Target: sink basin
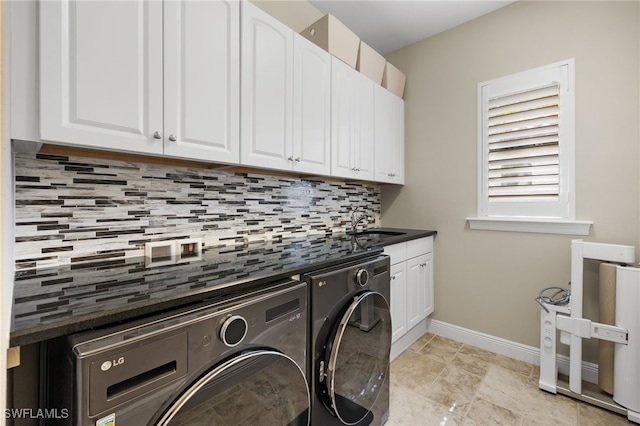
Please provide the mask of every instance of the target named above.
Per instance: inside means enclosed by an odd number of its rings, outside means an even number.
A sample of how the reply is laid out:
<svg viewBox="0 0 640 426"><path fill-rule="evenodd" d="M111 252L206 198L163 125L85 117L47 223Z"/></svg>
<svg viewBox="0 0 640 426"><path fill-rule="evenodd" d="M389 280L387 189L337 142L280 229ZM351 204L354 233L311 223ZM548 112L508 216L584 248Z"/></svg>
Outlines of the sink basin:
<svg viewBox="0 0 640 426"><path fill-rule="evenodd" d="M364 229L366 230L355 232L347 232L346 234L351 237L352 242L363 248L369 248L382 246L392 241L394 236L406 235L406 232L394 231L379 229Z"/></svg>
<svg viewBox="0 0 640 426"><path fill-rule="evenodd" d="M373 236L378 235L385 236L395 236L404 235L407 233L403 232L392 231L376 230L363 230L365 231L354 232L350 232L346 233L349 235L356 236Z"/></svg>

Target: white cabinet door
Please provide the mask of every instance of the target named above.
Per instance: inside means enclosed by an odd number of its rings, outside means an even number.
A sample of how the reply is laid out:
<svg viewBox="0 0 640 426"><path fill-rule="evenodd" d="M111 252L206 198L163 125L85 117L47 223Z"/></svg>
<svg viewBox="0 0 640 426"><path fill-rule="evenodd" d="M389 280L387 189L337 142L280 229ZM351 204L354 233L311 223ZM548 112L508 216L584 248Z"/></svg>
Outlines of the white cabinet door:
<svg viewBox="0 0 640 426"><path fill-rule="evenodd" d="M293 159L293 170L309 173L324 175L330 175L331 107L331 55L327 52L305 38L296 34L294 38L294 69L293 144L292 151L287 153L288 157Z"/></svg>
<svg viewBox="0 0 640 426"><path fill-rule="evenodd" d="M240 48L239 41L239 2L231 0L203 1L166 1L164 5L164 153L171 156L231 163L239 163L239 52Z"/></svg>
<svg viewBox="0 0 640 426"><path fill-rule="evenodd" d="M433 256L432 252L425 255L424 258L422 276L425 284L421 286L422 293L420 298L421 302L422 316L424 319L434 311L434 277Z"/></svg>
<svg viewBox="0 0 640 426"><path fill-rule="evenodd" d="M391 104L389 101L389 93L386 89L376 86L374 92L375 104L374 102L375 128L374 159L374 179L379 182L389 182L391 178L393 148L392 131L392 124L390 119L391 113Z"/></svg>
<svg viewBox="0 0 640 426"><path fill-rule="evenodd" d="M393 161L394 167L392 171L393 183L400 184L405 184L405 105L403 99L392 94L392 121L393 125L392 129L392 133L395 139Z"/></svg>
<svg viewBox="0 0 640 426"><path fill-rule="evenodd" d="M354 177L355 152L352 141L355 140L356 96L355 71L338 59L332 57L332 86L331 113L332 117L331 130L331 175L339 177Z"/></svg>
<svg viewBox="0 0 640 426"><path fill-rule="evenodd" d="M153 137L154 133L162 134L162 3L138 0L117 2L107 1L43 1L39 3L40 140L82 145L96 148L154 153L163 153L162 141Z"/></svg>
<svg viewBox="0 0 640 426"><path fill-rule="evenodd" d="M374 106L375 110L375 180L381 182L404 184L404 101L387 90L377 85L374 92L375 100Z"/></svg>
<svg viewBox="0 0 640 426"><path fill-rule="evenodd" d="M338 59L332 58L332 103L331 172L332 176L373 180L373 134L374 130L373 101L373 82Z"/></svg>
<svg viewBox="0 0 640 426"><path fill-rule="evenodd" d="M428 253L407 260L408 279L407 318L409 329L414 326L433 312L433 270L432 253Z"/></svg>
<svg viewBox="0 0 640 426"><path fill-rule="evenodd" d="M30 141L39 141L39 125L38 102L37 86L38 76L37 65L38 61L37 48L38 43L37 16L38 4L34 1L22 1L20 2L11 2L10 7L5 9L4 16L9 12L10 24L5 26L4 39L10 41L10 59L5 64L5 80L10 76L10 135L11 139ZM10 68L10 74L6 73Z"/></svg>
<svg viewBox="0 0 640 426"><path fill-rule="evenodd" d="M282 169L291 168L287 153L287 147L291 145L293 133L292 129L293 83L293 30L273 18L249 2L242 2L241 81L241 155L240 160L242 164L268 168Z"/></svg>
<svg viewBox="0 0 640 426"><path fill-rule="evenodd" d="M423 273L425 268L421 265L424 263L424 255L418 257L412 258L407 261L407 299L406 304L407 328L410 329L419 323L423 319L422 314L422 303L420 298L423 293L420 287L424 285Z"/></svg>
<svg viewBox="0 0 640 426"><path fill-rule="evenodd" d="M374 180L374 82L357 72L355 80L357 89L356 104L356 129L355 150L355 177L361 179Z"/></svg>
<svg viewBox="0 0 640 426"><path fill-rule="evenodd" d="M405 261L392 265L390 269L390 307L392 322L392 343L407 332L407 317L406 313L407 293L407 278L406 263Z"/></svg>

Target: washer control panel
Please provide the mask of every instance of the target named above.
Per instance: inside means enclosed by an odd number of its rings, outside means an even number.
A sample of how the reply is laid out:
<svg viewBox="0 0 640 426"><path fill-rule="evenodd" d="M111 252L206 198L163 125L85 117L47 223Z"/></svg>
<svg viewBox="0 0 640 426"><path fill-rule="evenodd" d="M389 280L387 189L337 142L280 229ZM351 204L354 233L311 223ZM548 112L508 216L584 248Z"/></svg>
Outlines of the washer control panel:
<svg viewBox="0 0 640 426"><path fill-rule="evenodd" d="M226 319L223 323L220 332L220 338L227 347L236 347L245 337L247 333L247 322L241 315L235 315Z"/></svg>
<svg viewBox="0 0 640 426"><path fill-rule="evenodd" d="M356 284L362 287L363 287L367 285L369 281L369 274L368 270L364 268L361 268L356 271L355 278L355 280Z"/></svg>

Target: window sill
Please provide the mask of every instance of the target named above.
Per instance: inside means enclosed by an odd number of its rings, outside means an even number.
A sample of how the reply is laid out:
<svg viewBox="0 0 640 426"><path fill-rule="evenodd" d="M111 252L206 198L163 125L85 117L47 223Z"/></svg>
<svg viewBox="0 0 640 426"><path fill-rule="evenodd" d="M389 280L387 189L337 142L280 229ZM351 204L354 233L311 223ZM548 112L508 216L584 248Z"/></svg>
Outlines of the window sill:
<svg viewBox="0 0 640 426"><path fill-rule="evenodd" d="M529 219L519 218L467 218L470 228L474 230L488 230L501 231L522 232L537 233L560 234L585 236L589 234L593 222L589 221L555 220L541 219L533 218Z"/></svg>

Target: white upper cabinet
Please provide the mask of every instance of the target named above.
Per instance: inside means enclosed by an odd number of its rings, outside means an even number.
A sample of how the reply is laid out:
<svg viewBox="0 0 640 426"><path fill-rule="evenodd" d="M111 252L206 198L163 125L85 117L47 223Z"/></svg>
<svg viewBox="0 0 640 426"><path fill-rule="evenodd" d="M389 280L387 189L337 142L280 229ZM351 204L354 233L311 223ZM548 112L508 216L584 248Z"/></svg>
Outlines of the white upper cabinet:
<svg viewBox="0 0 640 426"><path fill-rule="evenodd" d="M193 159L237 163L239 155L239 4L235 1L133 1L39 1L39 68L40 84L39 103L40 115L39 140L102 149L166 155Z"/></svg>
<svg viewBox="0 0 640 426"><path fill-rule="evenodd" d="M332 125L331 148L331 175L336 176L353 177L355 170L354 161L354 151L352 142L355 138L355 126L356 90L354 82L355 75L349 67L336 59L333 59L332 76Z"/></svg>
<svg viewBox="0 0 640 426"><path fill-rule="evenodd" d="M404 184L404 101L389 91L379 86L375 86L375 100L374 106L375 110L375 180L379 182Z"/></svg>
<svg viewBox="0 0 640 426"><path fill-rule="evenodd" d="M45 141L59 142L97 148L130 150L153 153L163 153L162 142L153 138L154 132L162 133L162 3L141 1L112 2L106 1L39 1L40 138Z"/></svg>
<svg viewBox="0 0 640 426"><path fill-rule="evenodd" d="M362 179L373 180L374 174L374 83L362 74L354 70L356 77L355 81L357 90L356 109L356 131L354 164L356 168L356 177Z"/></svg>
<svg viewBox="0 0 640 426"><path fill-rule="evenodd" d="M242 8L242 123L241 164L252 166L317 174L330 174L330 76L331 62L330 55L266 13L250 3L244 2Z"/></svg>
<svg viewBox="0 0 640 426"><path fill-rule="evenodd" d="M373 159L374 135L373 82L338 59L332 57L332 105L331 172L332 176L369 180L373 180Z"/></svg>
<svg viewBox="0 0 640 426"><path fill-rule="evenodd" d="M174 157L371 181L404 184L404 102L248 1L224 0L107 1L40 0L10 3L11 138L107 150Z"/></svg>
<svg viewBox="0 0 640 426"><path fill-rule="evenodd" d="M294 31L249 2L242 2L242 14L241 129L241 164L278 169L290 169L291 163L287 154L287 147L292 144L293 130L293 41Z"/></svg>
<svg viewBox="0 0 640 426"><path fill-rule="evenodd" d="M293 157L293 170L322 175L330 175L331 110L331 55L302 36L296 34L294 42L294 97L293 144L290 157Z"/></svg>
<svg viewBox="0 0 640 426"><path fill-rule="evenodd" d="M164 129L165 153L170 156L212 160L229 163L239 163L239 74L240 70L239 55L239 5L237 1L168 1L164 3L164 118Z"/></svg>

